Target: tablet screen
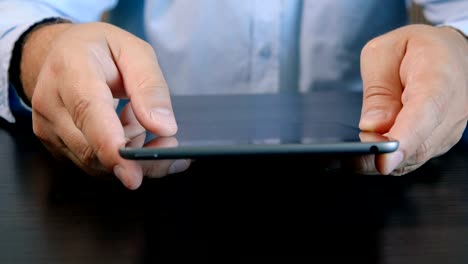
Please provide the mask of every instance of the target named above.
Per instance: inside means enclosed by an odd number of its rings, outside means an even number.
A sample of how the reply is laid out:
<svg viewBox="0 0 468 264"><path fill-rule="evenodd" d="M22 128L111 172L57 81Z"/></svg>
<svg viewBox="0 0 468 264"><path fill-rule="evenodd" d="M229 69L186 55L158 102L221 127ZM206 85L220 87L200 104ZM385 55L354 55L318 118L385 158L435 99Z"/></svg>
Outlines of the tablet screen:
<svg viewBox="0 0 468 264"><path fill-rule="evenodd" d="M160 138L148 132L144 140L139 139L140 145L147 144L141 149L146 149L140 157L146 156L161 157L160 150L169 151L177 157L185 157L205 155L245 154L292 153L296 151L308 153L359 151L369 152L372 146L364 146L362 142L381 143L389 143L386 138L376 135L363 135L358 126L361 108L362 94L350 92L319 92L304 94L234 95L214 96L173 96L173 106L179 128L177 134L171 138ZM139 144L130 142L126 152L138 153ZM380 145L381 150L386 145ZM396 147L394 143L392 148Z"/></svg>

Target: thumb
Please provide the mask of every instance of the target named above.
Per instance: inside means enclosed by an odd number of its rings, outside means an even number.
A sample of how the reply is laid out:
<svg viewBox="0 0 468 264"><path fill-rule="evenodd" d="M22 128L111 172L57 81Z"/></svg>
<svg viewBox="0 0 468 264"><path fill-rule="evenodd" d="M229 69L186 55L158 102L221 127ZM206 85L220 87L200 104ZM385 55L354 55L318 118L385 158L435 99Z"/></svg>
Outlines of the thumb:
<svg viewBox="0 0 468 264"><path fill-rule="evenodd" d="M363 82L363 102L359 127L364 131L370 131L382 134L388 132L393 125L398 114L402 107L401 99L402 91L403 90L399 72L401 62L404 56L405 49L405 44L395 34L389 33L372 40L363 48L361 55L361 71Z"/></svg>

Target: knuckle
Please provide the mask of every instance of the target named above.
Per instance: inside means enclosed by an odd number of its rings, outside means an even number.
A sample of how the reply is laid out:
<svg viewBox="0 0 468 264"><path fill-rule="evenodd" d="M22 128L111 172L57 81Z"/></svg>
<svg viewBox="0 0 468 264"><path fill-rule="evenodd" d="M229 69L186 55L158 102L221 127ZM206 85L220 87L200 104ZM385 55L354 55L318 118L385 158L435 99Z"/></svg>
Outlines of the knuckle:
<svg viewBox="0 0 468 264"><path fill-rule="evenodd" d="M443 100L441 96L429 95L425 95L423 99L426 105L426 109L425 110L433 117L436 122L436 124L440 124L443 122L448 110L443 101Z"/></svg>
<svg viewBox="0 0 468 264"><path fill-rule="evenodd" d="M137 96L147 96L151 95L151 97L163 99L167 99L168 97L168 90L167 86L163 83L159 82L155 76L143 76L139 82L138 83L137 82L135 87L138 92L138 94L132 94L131 97L136 95Z"/></svg>
<svg viewBox="0 0 468 264"><path fill-rule="evenodd" d="M64 59L67 55L63 53L61 49L55 49L54 52L55 52L54 56L50 56L51 59L47 60L46 64L45 65L45 70L52 76L60 76L64 71L67 67L66 67Z"/></svg>
<svg viewBox="0 0 468 264"><path fill-rule="evenodd" d="M363 48L361 52L361 57L373 52L375 52L375 50L378 50L383 44L383 38L381 37L377 37L367 42Z"/></svg>
<svg viewBox="0 0 468 264"><path fill-rule="evenodd" d="M429 160L431 157L430 152L431 154L431 142L429 141L425 141L416 151L415 155L414 156L414 160L415 164L422 164Z"/></svg>
<svg viewBox="0 0 468 264"><path fill-rule="evenodd" d="M42 100L42 96L40 94L39 90L36 90L31 100L31 104L33 111L35 111L39 113L43 113L47 106L47 102L44 100Z"/></svg>
<svg viewBox="0 0 468 264"><path fill-rule="evenodd" d="M79 147L74 150L74 154L77 158L82 166L88 168L92 171L103 171L108 172L104 163L99 157L106 157L102 155L104 148L102 144L85 144L85 146ZM96 173L92 173L93 175Z"/></svg>
<svg viewBox="0 0 468 264"><path fill-rule="evenodd" d="M393 176L401 176L407 173L407 171L406 167L401 167L403 168L398 168L394 170L391 174Z"/></svg>
<svg viewBox="0 0 468 264"><path fill-rule="evenodd" d="M31 103L32 109L38 113L44 114L47 113L47 110L50 109L51 104L51 100L50 97L46 96L46 92L44 91L44 87L41 83L39 80L35 87L33 95L31 99Z"/></svg>
<svg viewBox="0 0 468 264"><path fill-rule="evenodd" d="M385 97L389 97L393 98L394 96L394 92L390 83L383 81L374 81L368 85L364 90L364 100L368 100L372 98L379 97L379 98L383 96Z"/></svg>
<svg viewBox="0 0 468 264"><path fill-rule="evenodd" d="M421 163L419 164L409 165L399 168L395 170L390 174L393 176L402 176L409 173L414 171L423 165L423 163Z"/></svg>
<svg viewBox="0 0 468 264"><path fill-rule="evenodd" d="M92 166L95 160L95 153L91 146L89 145L87 145L78 150L78 154L77 152L78 157L82 163L86 166Z"/></svg>
<svg viewBox="0 0 468 264"><path fill-rule="evenodd" d="M87 119L89 118L89 110L88 110L91 103L89 99L83 98L78 98L75 106L73 109L72 118L74 121L76 126L81 130L85 124Z"/></svg>
<svg viewBox="0 0 468 264"><path fill-rule="evenodd" d="M42 142L46 144L52 144L54 135L50 133L50 132L47 125L45 124L43 119L38 117L38 114L33 111L32 126L33 134Z"/></svg>
<svg viewBox="0 0 468 264"><path fill-rule="evenodd" d="M110 154L109 150L111 150L111 147L106 142L98 141L92 146L92 150L94 161L98 162L102 164L106 167L114 166L112 165L114 164L109 164L109 160L113 159L113 155Z"/></svg>
<svg viewBox="0 0 468 264"><path fill-rule="evenodd" d="M153 49L152 45L145 41L140 39L138 39L137 42L138 47L144 51L146 53L154 55L155 53L154 49Z"/></svg>
<svg viewBox="0 0 468 264"><path fill-rule="evenodd" d="M78 159L75 163L76 164L84 171L88 174L94 176L100 177L109 176L111 175L111 172L104 167L102 165L95 157L93 159L89 160L80 160L79 156Z"/></svg>
<svg viewBox="0 0 468 264"><path fill-rule="evenodd" d="M50 142L49 137L43 125L39 122L33 120L33 124L32 126L34 135L38 138L43 142Z"/></svg>
<svg viewBox="0 0 468 264"><path fill-rule="evenodd" d="M155 84L155 80L154 76L143 76L137 84L136 82L136 86L135 86L138 91L143 92L151 91L155 89L154 82Z"/></svg>

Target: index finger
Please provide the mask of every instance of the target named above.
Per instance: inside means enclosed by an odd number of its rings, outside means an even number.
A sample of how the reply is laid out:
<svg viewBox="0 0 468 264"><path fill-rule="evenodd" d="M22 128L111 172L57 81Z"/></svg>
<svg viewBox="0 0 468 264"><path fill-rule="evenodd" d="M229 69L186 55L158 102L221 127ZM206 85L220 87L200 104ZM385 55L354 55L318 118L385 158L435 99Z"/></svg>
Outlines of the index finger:
<svg viewBox="0 0 468 264"><path fill-rule="evenodd" d="M117 37L122 35L114 34L108 36L110 48L116 64L122 77L125 89L126 95L130 98L134 112L139 122L147 129L157 135L164 136L171 136L175 134L177 130L177 126L172 107L169 90L158 63L156 55L152 47L147 43L128 33L127 38Z"/></svg>
<svg viewBox="0 0 468 264"><path fill-rule="evenodd" d="M66 87L60 90L60 96L76 127L81 131L99 160L108 170L112 171L127 188L132 189L138 188L142 181L142 172L141 168L136 162L123 159L118 153L118 149L125 145L126 141L123 128L114 108L114 102L112 94L106 83L98 78L93 78L93 74L84 72L82 75L78 74L77 76L85 76L89 77L73 83L78 83L76 88Z"/></svg>

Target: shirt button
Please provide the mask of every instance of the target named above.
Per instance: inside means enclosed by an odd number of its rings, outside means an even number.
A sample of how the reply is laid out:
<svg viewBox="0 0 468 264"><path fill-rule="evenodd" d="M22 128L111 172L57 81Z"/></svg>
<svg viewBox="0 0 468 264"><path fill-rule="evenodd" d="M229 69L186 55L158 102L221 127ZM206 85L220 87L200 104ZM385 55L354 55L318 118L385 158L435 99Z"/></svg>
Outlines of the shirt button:
<svg viewBox="0 0 468 264"><path fill-rule="evenodd" d="M259 53L260 57L265 58L263 59L267 59L271 57L272 53L272 49L271 45L266 45L262 48L261 49Z"/></svg>

